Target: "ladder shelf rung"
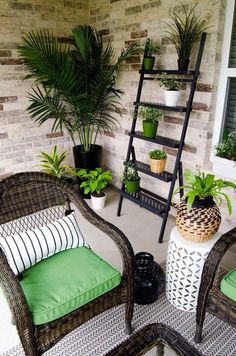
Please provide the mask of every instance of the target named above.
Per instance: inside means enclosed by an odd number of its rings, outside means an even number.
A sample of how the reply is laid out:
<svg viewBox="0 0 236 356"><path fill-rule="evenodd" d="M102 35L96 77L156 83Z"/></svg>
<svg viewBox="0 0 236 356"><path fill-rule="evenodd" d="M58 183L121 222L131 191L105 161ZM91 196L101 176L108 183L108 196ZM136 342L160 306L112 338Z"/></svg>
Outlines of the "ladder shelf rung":
<svg viewBox="0 0 236 356"><path fill-rule="evenodd" d="M173 176L170 172L164 171L163 173L159 174L151 172L150 167L148 164L138 161L135 161L135 165L138 171L142 172L143 173L153 177L160 180L167 182L171 182Z"/></svg>
<svg viewBox="0 0 236 356"><path fill-rule="evenodd" d="M155 196L149 195L145 189L145 193L141 187L140 191L136 193L129 193L126 191L120 191L120 194L130 200L141 206L154 213L162 217L162 216L165 212L166 208L166 204L161 200L160 200Z"/></svg>
<svg viewBox="0 0 236 356"><path fill-rule="evenodd" d="M150 138L143 136L143 133L138 131L134 133L129 133L129 135L133 136L133 137L147 141L161 145L168 147L178 149L180 145L180 141L179 141L162 136L157 135L156 138Z"/></svg>
<svg viewBox="0 0 236 356"><path fill-rule="evenodd" d="M142 69L138 71L140 72L138 73L143 74L164 74L162 73L177 75L194 75L195 73L195 71L193 70L171 70L163 69L145 70Z"/></svg>
<svg viewBox="0 0 236 356"><path fill-rule="evenodd" d="M159 103L147 102L143 102L139 101L141 102L134 102L134 105L136 105L148 107L155 107L164 110L166 110L178 112L185 112L187 111L187 107L185 106L166 106L165 104Z"/></svg>

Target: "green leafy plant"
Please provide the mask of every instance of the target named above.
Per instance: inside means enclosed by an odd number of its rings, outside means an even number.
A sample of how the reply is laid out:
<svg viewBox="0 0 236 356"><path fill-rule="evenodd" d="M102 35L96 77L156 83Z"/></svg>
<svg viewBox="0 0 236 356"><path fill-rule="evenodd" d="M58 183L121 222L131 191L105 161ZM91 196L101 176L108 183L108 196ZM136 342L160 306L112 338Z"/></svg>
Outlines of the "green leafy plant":
<svg viewBox="0 0 236 356"><path fill-rule="evenodd" d="M102 191L108 184L112 179L112 173L108 170L104 170L101 168L97 168L94 170L81 169L77 172L77 176L79 176L83 181L80 186L80 188L83 188L85 194L89 194L89 193L97 195L101 195Z"/></svg>
<svg viewBox="0 0 236 356"><path fill-rule="evenodd" d="M43 172L54 175L55 176L60 178L64 178L69 175L70 175L71 169L68 165L64 165L63 163L66 158L68 153L66 151L61 153L61 154L58 153L57 146L55 145L52 150L52 151L51 155L46 153L47 152L41 152L40 156L39 156L41 164L37 167L41 167Z"/></svg>
<svg viewBox="0 0 236 356"><path fill-rule="evenodd" d="M198 16L195 11L197 6L197 1L195 4L188 5L181 3L181 6L170 10L171 23L166 23L168 28L167 33L167 37L174 45L180 59L189 59L191 54L192 49L195 42L199 39L201 35L208 27L208 19L206 18L211 15L210 11L205 17Z"/></svg>
<svg viewBox="0 0 236 356"><path fill-rule="evenodd" d="M151 55L156 54L160 55L161 53L161 49L162 47L160 43L149 38L147 38L145 45L144 53L145 51L147 56L153 56Z"/></svg>
<svg viewBox="0 0 236 356"><path fill-rule="evenodd" d="M149 152L149 157L152 159L159 160L163 160L167 159L167 155L165 151L157 149L155 150L153 150Z"/></svg>
<svg viewBox="0 0 236 356"><path fill-rule="evenodd" d="M139 107L139 111L138 113L140 118L147 121L152 122L154 123L158 121L162 118L164 114L162 110L159 110L154 107L149 107L141 106Z"/></svg>
<svg viewBox="0 0 236 356"><path fill-rule="evenodd" d="M232 205L229 196L224 192L222 192L222 188L231 187L236 190L236 185L232 182L221 179L216 179L214 174L206 174L203 172L193 173L190 169L186 169L184 175L186 184L176 189L174 193L175 194L179 192L181 188L187 190L183 197L187 202L187 207L189 211L193 204L196 197L200 199L204 199L210 196L212 196L216 204L220 205L222 201L222 198L225 198L228 207L229 215L231 215L232 211Z"/></svg>
<svg viewBox="0 0 236 356"><path fill-rule="evenodd" d="M235 160L236 162L236 131L231 131L231 132L227 134L225 138L215 147L216 151L216 156L217 156L231 160Z"/></svg>
<svg viewBox="0 0 236 356"><path fill-rule="evenodd" d="M134 162L132 161L126 161L122 164L124 164L123 178L123 182L128 181L136 181L140 179Z"/></svg>
<svg viewBox="0 0 236 356"><path fill-rule="evenodd" d="M36 83L29 95L30 105L27 109L31 118L41 125L49 119L53 119L52 131L65 127L75 145L75 135L77 132L83 151L91 151L91 145L95 144L98 133L104 130L111 130L118 124L117 114L122 106L119 100L124 91L115 86L119 67L133 52L134 46L121 51L120 55L117 59L113 45L109 41L105 47L103 43L102 35L89 26L76 26L72 31L71 43L70 47L60 43L57 38L46 29L32 31L23 36L23 44L19 50L20 57L26 66L29 73L25 78L35 79Z"/></svg>
<svg viewBox="0 0 236 356"><path fill-rule="evenodd" d="M179 76L178 78L174 75L168 75L164 73L163 75L156 77L156 79L161 87L165 87L168 90L178 90L182 88L183 84L184 83L180 83L182 82L178 80Z"/></svg>

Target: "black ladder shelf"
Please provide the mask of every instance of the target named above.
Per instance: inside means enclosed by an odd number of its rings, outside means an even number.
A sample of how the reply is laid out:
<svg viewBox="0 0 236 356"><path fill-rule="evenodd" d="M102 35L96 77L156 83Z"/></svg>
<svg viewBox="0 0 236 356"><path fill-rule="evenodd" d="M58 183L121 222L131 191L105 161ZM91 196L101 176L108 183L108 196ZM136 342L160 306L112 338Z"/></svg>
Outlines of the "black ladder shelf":
<svg viewBox="0 0 236 356"><path fill-rule="evenodd" d="M179 186L183 186L183 177L181 157L185 142L185 139L195 91L198 78L206 36L204 32L201 37L197 58L195 66L195 70L180 71L178 70L144 70L143 68L139 71L140 76L136 99L134 104L135 106L129 141L126 159L126 161L130 160L131 155L136 166L137 170L154 178L170 183L169 193L166 199L145 189L141 188L138 193L127 193L123 182L120 192L120 196L117 213L117 216L120 216L122 206L123 198L124 197L158 215L163 219L158 241L162 242L168 216L171 204L171 200L177 176L179 180ZM179 141L161 136L157 136L153 139L147 138L143 136L142 132L135 131L136 124L138 113L138 109L140 105L150 107L155 107L160 109L173 111L185 114L182 130ZM191 86L188 100L186 106L169 107L161 103L145 102L141 101L141 97L144 80L153 80L156 78L152 75L161 74L162 73L180 75L179 81L188 83L191 83ZM137 161L135 156L135 152L133 144L134 139L140 139L168 147L173 148L177 150L176 159L173 171L173 173L167 172L160 174L156 174L151 172L147 164ZM183 196L183 191L180 191L180 195Z"/></svg>

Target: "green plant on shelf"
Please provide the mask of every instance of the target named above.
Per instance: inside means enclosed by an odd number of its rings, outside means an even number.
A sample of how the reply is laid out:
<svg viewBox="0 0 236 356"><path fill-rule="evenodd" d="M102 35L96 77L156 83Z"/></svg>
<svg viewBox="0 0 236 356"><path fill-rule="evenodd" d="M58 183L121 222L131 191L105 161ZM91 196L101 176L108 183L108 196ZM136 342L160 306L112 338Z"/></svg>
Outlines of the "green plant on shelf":
<svg viewBox="0 0 236 356"><path fill-rule="evenodd" d="M236 130L229 132L223 140L215 146L216 154L216 156L236 161Z"/></svg>
<svg viewBox="0 0 236 356"><path fill-rule="evenodd" d="M162 46L161 45L158 41L155 41L149 38L148 37L145 44L145 48L144 51L146 51L146 55L149 56L153 56L151 55L156 54L160 55L161 53Z"/></svg>
<svg viewBox="0 0 236 356"><path fill-rule="evenodd" d="M174 75L168 75L165 73L164 73L161 75L156 77L156 81L158 81L160 86L166 88L166 90L178 90L182 88L183 87L183 83L178 79L182 79L178 76L178 77Z"/></svg>
<svg viewBox="0 0 236 356"><path fill-rule="evenodd" d="M134 162L132 161L126 161L122 164L124 164L123 179L124 183L127 179L127 181L135 181L139 180L139 176Z"/></svg>
<svg viewBox="0 0 236 356"><path fill-rule="evenodd" d="M157 149L155 150L153 150L149 152L149 157L152 159L159 160L163 160L167 159L167 155L165 151Z"/></svg>
<svg viewBox="0 0 236 356"><path fill-rule="evenodd" d="M164 114L165 113L161 110L156 109L158 108L153 107L149 107L141 106L140 104L138 114L140 118L146 121L155 123L163 118Z"/></svg>
<svg viewBox="0 0 236 356"><path fill-rule="evenodd" d="M224 197L226 201L229 213L230 216L232 212L232 206L231 201L229 197L226 193L221 190L228 187L236 189L236 184L232 182L221 179L216 179L215 175L211 174L205 174L204 172L200 172L195 173L190 169L186 169L184 174L186 185L177 188L174 192L174 194L178 193L182 189L186 189L187 191L182 198L186 200L188 211L192 208L195 198L198 198L203 200L210 196L211 196L217 205L220 205Z"/></svg>

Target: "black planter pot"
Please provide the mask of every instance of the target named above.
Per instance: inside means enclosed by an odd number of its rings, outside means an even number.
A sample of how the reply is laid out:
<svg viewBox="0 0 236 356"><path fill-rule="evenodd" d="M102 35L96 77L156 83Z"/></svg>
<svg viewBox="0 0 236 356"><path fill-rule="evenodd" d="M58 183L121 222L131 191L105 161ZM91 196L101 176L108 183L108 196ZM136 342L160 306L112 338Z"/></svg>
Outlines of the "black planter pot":
<svg viewBox="0 0 236 356"><path fill-rule="evenodd" d="M153 257L150 253L144 252L140 252L135 255L135 278L134 297L134 301L138 304L148 304L152 303L157 300L158 297L164 287L164 273L161 267L154 261Z"/></svg>
<svg viewBox="0 0 236 356"><path fill-rule="evenodd" d="M83 151L81 145L78 145L73 147L73 154L74 158L75 168L82 168L91 170L96 168L101 167L102 157L102 146L98 145L91 145L91 150L88 152ZM84 194L84 190L80 188L80 193L84 199L90 199L90 194ZM78 178L78 181L79 187L82 182L82 179Z"/></svg>
<svg viewBox="0 0 236 356"><path fill-rule="evenodd" d="M102 157L102 146L98 145L91 145L91 150L87 152L82 150L82 145L78 145L73 147L73 151L75 167L77 168L94 169L98 167L101 167Z"/></svg>
<svg viewBox="0 0 236 356"><path fill-rule="evenodd" d="M196 196L193 203L192 207L203 208L213 207L215 204L215 203L212 196L207 196L207 197L203 199L199 199L199 198L200 197Z"/></svg>
<svg viewBox="0 0 236 356"><path fill-rule="evenodd" d="M178 64L178 70L188 70L188 68L190 61L189 59L179 59L177 60Z"/></svg>

